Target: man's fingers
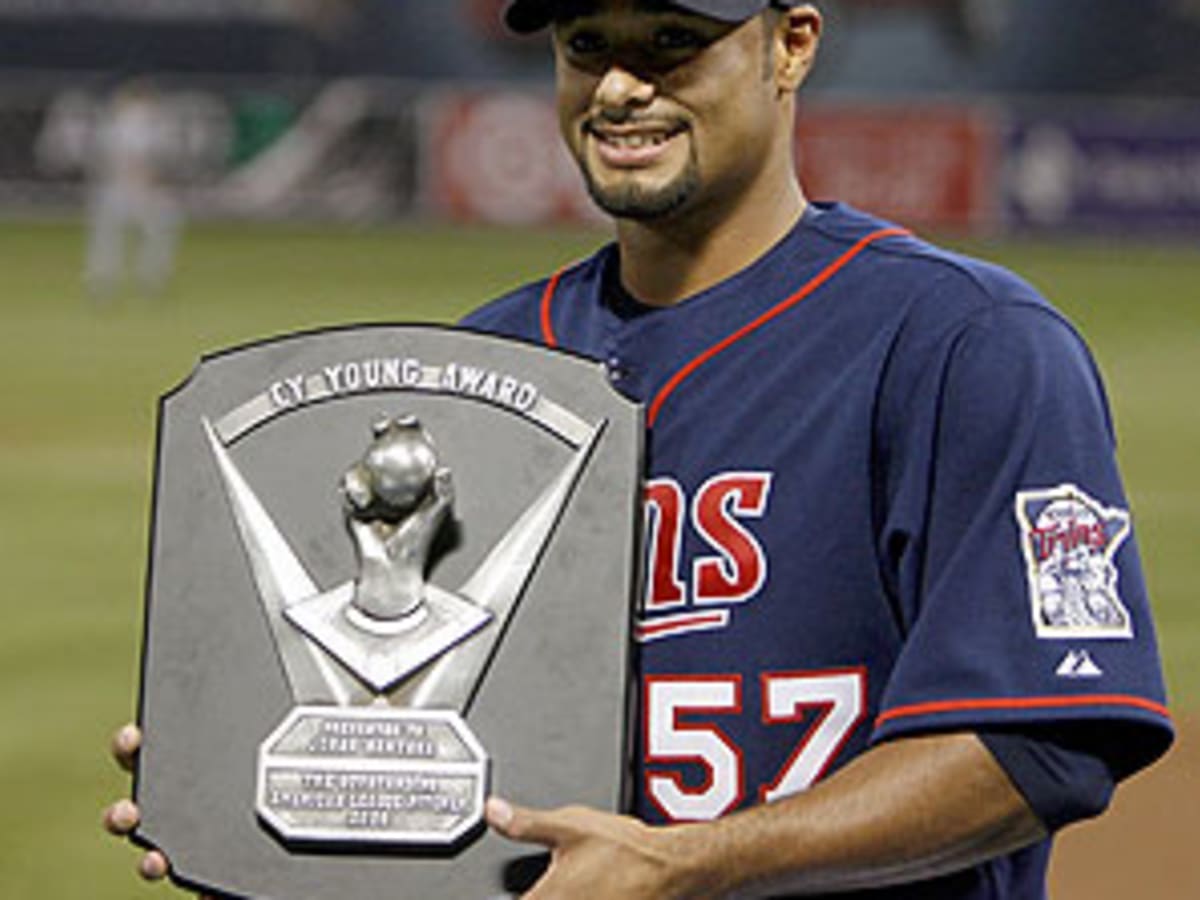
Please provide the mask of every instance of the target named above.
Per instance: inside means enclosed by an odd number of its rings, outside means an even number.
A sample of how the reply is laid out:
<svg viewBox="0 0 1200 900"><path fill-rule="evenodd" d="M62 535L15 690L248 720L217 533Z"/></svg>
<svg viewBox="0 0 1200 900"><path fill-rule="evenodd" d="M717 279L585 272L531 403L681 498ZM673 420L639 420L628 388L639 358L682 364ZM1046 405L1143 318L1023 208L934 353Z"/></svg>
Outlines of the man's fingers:
<svg viewBox="0 0 1200 900"><path fill-rule="evenodd" d="M573 814L570 808L552 811L538 810L520 806L498 797L490 797L485 807L486 820L492 828L512 840L543 845L548 848L557 847L569 840L578 831L572 824Z"/></svg>
<svg viewBox="0 0 1200 900"><path fill-rule="evenodd" d="M145 879L151 881L161 880L168 874L169 866L166 858L160 851L152 850L145 853L139 862L138 869L140 875Z"/></svg>
<svg viewBox="0 0 1200 900"><path fill-rule="evenodd" d="M493 796L488 798L485 804L485 820L489 826L506 837L513 839L519 839L514 828L514 822L516 818L516 808L510 802L498 797Z"/></svg>
<svg viewBox="0 0 1200 900"><path fill-rule="evenodd" d="M118 801L110 806L104 811L103 822L105 829L112 834L119 836L124 836L128 834L136 827L140 820L140 813L137 806L130 800L124 799Z"/></svg>
<svg viewBox="0 0 1200 900"><path fill-rule="evenodd" d="M126 836L136 827L140 820L140 813L138 807L132 801L124 799L113 804L105 810L103 820L105 829L116 836ZM140 876L149 881L157 881L163 879L169 873L169 862L164 854L156 850L149 850L139 859L137 868Z"/></svg>
<svg viewBox="0 0 1200 900"><path fill-rule="evenodd" d="M111 752L118 764L127 771L132 771L134 760L141 743L141 733L139 728L132 724L126 724L116 731L111 742Z"/></svg>
<svg viewBox="0 0 1200 900"><path fill-rule="evenodd" d="M103 826L109 833L119 836L128 836L140 823L140 811L137 805L129 799L122 799L112 804L103 811ZM120 766L128 771L132 770L134 760L141 744L141 731L136 725L128 724L118 729L111 741L111 753ZM169 864L165 855L155 849L143 854L138 863L137 869L141 877L149 881L159 881L169 873Z"/></svg>

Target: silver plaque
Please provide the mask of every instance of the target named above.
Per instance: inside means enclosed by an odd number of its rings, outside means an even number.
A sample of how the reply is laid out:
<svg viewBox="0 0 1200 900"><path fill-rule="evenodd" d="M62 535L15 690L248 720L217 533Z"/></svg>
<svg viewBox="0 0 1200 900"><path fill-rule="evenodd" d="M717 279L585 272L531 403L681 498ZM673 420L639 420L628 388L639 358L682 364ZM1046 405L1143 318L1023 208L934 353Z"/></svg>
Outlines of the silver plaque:
<svg viewBox="0 0 1200 900"><path fill-rule="evenodd" d="M520 890L526 850L485 832L483 801L491 790L537 806L577 801L615 810L626 804L630 614L635 583L641 435L641 409L614 391L599 364L545 348L436 326L373 326L292 336L210 356L161 406L139 719L146 735L134 786L144 816L135 838L166 850L179 884L241 897L496 897Z"/></svg>

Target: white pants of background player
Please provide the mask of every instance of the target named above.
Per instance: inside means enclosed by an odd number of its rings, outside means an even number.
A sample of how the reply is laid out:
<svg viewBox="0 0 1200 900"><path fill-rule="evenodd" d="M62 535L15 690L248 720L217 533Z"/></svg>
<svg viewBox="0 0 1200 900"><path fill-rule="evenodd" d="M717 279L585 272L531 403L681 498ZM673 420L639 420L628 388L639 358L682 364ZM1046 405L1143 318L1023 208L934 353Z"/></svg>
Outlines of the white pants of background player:
<svg viewBox="0 0 1200 900"><path fill-rule="evenodd" d="M93 197L89 217L89 234L85 273L88 288L97 293L110 293L121 285L126 267L127 239L132 233L136 239L136 279L140 290L154 294L164 288L172 273L177 240L181 225L181 216L175 201L163 191L148 189L131 190L119 185L102 185L97 188Z"/></svg>

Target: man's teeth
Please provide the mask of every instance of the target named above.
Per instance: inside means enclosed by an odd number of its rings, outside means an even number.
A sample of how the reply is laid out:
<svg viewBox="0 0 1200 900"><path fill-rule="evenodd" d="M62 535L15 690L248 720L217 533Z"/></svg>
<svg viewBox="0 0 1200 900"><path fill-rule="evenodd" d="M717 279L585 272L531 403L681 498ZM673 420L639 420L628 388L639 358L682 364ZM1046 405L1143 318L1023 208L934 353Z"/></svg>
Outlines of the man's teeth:
<svg viewBox="0 0 1200 900"><path fill-rule="evenodd" d="M617 135L609 134L604 136L605 142L616 146L634 149L662 144L666 141L667 135L660 133L651 134L639 133Z"/></svg>

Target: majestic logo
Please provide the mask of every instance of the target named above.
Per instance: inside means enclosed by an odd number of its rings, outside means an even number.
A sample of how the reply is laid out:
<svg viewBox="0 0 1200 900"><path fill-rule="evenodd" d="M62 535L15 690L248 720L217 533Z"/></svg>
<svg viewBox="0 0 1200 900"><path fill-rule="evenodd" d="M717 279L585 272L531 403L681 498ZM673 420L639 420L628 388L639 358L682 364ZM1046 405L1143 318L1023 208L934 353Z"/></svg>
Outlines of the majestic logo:
<svg viewBox="0 0 1200 900"><path fill-rule="evenodd" d="M1060 677L1071 679L1079 679L1098 678L1104 675L1103 671L1091 656L1087 650L1070 650L1060 662L1055 673Z"/></svg>
<svg viewBox="0 0 1200 900"><path fill-rule="evenodd" d="M1051 488L1017 492L1015 509L1026 566L1033 622L1039 638L1132 638L1132 621L1118 593L1118 572L1113 558L1131 530L1128 511L1106 507L1072 483Z"/></svg>

